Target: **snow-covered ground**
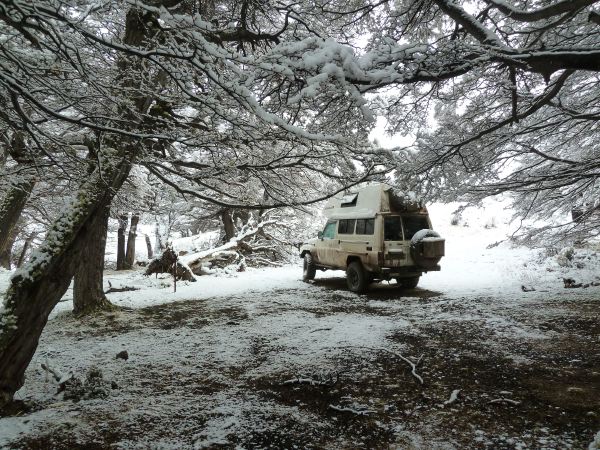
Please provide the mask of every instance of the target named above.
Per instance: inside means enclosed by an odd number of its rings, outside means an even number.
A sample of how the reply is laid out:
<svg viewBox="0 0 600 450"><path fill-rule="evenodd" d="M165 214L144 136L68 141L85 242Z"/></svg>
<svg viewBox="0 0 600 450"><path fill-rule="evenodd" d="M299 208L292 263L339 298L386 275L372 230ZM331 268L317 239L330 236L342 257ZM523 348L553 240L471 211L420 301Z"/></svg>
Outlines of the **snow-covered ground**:
<svg viewBox="0 0 600 450"><path fill-rule="evenodd" d="M79 321L68 314L72 306L69 291L54 311L27 374L27 381L17 398L34 401L39 406L28 414L0 419L0 448L317 448L579 448L590 443L600 426L600 339L593 326L599 304L600 287L564 289L562 278L570 277L583 284L598 281L599 257L592 251L579 249L547 258L544 252L502 244L489 248L509 233L508 213L496 205L466 212L459 226L450 226L450 215L457 205L437 205L430 209L435 229L447 240L441 271L424 275L417 290L403 291L388 283L376 284L368 295L358 296L346 290L342 272L319 272L313 284L302 283L300 265L248 271L228 276L203 276L194 283L178 283L175 294L170 277L143 277L139 271L106 272L105 284L140 288L136 291L109 294L110 300L125 310ZM90 365L102 368L105 379L117 383L106 398L65 401L40 364L83 378ZM422 386L409 367L425 355L414 372L425 380ZM7 286L9 272L0 272L0 290ZM130 354L127 362L114 356L124 349Z"/></svg>

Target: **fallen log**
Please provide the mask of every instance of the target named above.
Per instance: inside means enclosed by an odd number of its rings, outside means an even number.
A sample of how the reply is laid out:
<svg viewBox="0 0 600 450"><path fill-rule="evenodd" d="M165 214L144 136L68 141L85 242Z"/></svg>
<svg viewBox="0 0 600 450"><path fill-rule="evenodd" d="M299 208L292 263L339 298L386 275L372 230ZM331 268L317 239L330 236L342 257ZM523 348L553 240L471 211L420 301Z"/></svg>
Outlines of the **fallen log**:
<svg viewBox="0 0 600 450"><path fill-rule="evenodd" d="M278 223L274 220L267 220L257 224L253 228L248 227L242 230L240 234L221 246L187 255L181 256L180 261L190 268L191 272L197 275L201 275L206 267L218 267L222 268L233 264L238 263L240 267L240 271L245 269L244 259L246 255L263 249L256 248L249 244L252 239L263 232L264 228Z"/></svg>
<svg viewBox="0 0 600 450"><path fill-rule="evenodd" d="M128 286L118 287L113 287L110 281L108 281L109 287L110 288L103 293L106 294L117 292L123 292L140 290L140 288L132 287Z"/></svg>

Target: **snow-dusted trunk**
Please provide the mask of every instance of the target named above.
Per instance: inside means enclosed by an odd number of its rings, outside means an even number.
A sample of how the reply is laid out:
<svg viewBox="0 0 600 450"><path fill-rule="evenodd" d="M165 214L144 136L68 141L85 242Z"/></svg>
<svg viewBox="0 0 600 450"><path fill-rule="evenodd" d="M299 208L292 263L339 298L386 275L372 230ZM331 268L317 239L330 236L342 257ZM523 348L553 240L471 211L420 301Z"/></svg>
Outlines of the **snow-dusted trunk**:
<svg viewBox="0 0 600 450"><path fill-rule="evenodd" d="M225 242L229 242L235 235L235 228L232 215L230 209L223 209L220 213L221 220L223 224L225 234L224 239Z"/></svg>
<svg viewBox="0 0 600 450"><path fill-rule="evenodd" d="M152 259L153 255L153 251L150 239L150 238L146 233L145 237L145 241L147 250L148 260Z"/></svg>
<svg viewBox="0 0 600 450"><path fill-rule="evenodd" d="M23 384L25 371L36 350L40 336L50 313L66 291L75 272L83 257L87 257L88 247L96 237L92 232L92 221L109 205L113 195L120 188L128 174L134 151L130 148L123 159L114 154L101 162L102 174L98 169L81 185L70 207L65 209L48 230L45 240L32 255L28 263L14 273L0 312L0 409L13 400L13 395Z"/></svg>
<svg viewBox="0 0 600 450"><path fill-rule="evenodd" d="M117 255L116 270L125 270L125 261L126 253L125 248L126 244L125 235L128 222L128 218L127 215L120 215L118 221L119 219L119 224L117 236Z"/></svg>
<svg viewBox="0 0 600 450"><path fill-rule="evenodd" d="M13 232L21 215L27 201L36 183L36 171L29 154L25 139L24 134L20 132L16 132L12 137L10 147L6 149L6 152L11 155L20 168L20 175L10 187L2 199L0 206L0 255L6 253L8 245L13 243L15 238ZM6 159L6 156L4 156L2 165ZM10 254L11 249L8 249L8 254ZM10 256L8 265L10 266Z"/></svg>
<svg viewBox="0 0 600 450"><path fill-rule="evenodd" d="M159 224L157 221L155 224L155 249L156 253L161 253L164 249L164 245L163 245L161 236L160 231Z"/></svg>
<svg viewBox="0 0 600 450"><path fill-rule="evenodd" d="M24 179L10 188L0 205L0 255L6 250L12 236L12 232L18 221L29 196L35 185L35 178L32 176Z"/></svg>
<svg viewBox="0 0 600 450"><path fill-rule="evenodd" d="M11 269L12 252L14 244L18 234L18 230L16 226L10 234L7 242L3 251L0 251L0 267L3 267L7 269Z"/></svg>
<svg viewBox="0 0 600 450"><path fill-rule="evenodd" d="M85 255L79 261L74 277L73 305L75 314L81 316L99 310L109 310L114 307L105 296L103 288L103 281L104 261L110 208L107 206L103 208L100 207L94 212L85 226L88 228L89 237Z"/></svg>
<svg viewBox="0 0 600 450"><path fill-rule="evenodd" d="M127 242L126 250L125 263L125 269L132 269L135 259L135 244L137 233L137 226L139 222L139 214L133 214L131 220Z"/></svg>
<svg viewBox="0 0 600 450"><path fill-rule="evenodd" d="M17 264L17 268L21 267L25 261L26 256L29 249L31 245L37 234L36 232L31 232L27 237L25 240L22 248L20 254Z"/></svg>

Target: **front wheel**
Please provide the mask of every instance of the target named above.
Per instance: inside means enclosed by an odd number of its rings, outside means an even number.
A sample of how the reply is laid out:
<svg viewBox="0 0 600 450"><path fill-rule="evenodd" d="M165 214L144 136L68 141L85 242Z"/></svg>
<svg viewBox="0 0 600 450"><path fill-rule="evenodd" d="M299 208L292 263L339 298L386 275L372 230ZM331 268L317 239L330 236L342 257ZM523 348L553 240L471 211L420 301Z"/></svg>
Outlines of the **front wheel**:
<svg viewBox="0 0 600 450"><path fill-rule="evenodd" d="M303 269L303 281L309 281L314 279L316 274L316 268L312 254L308 253L304 254Z"/></svg>
<svg viewBox="0 0 600 450"><path fill-rule="evenodd" d="M416 288L419 282L420 278L421 277L412 277L408 278L398 278L396 279L398 283L402 288L411 289Z"/></svg>
<svg viewBox="0 0 600 450"><path fill-rule="evenodd" d="M369 283L367 275L360 262L358 261L352 261L349 265L346 271L347 279L347 284L350 291L357 293L361 293L365 292L367 288Z"/></svg>

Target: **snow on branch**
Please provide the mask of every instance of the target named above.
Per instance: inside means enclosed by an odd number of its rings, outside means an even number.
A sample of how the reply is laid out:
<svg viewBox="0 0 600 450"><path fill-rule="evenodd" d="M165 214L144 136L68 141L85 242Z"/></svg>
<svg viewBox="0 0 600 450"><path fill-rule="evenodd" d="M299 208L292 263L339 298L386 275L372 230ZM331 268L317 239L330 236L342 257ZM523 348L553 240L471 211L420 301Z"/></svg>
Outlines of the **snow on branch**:
<svg viewBox="0 0 600 450"><path fill-rule="evenodd" d="M457 4L449 0L434 0L441 10L454 20L458 24L462 25L467 32L483 44L491 45L506 50L509 48L502 43L494 33L486 28L483 24L476 19Z"/></svg>
<svg viewBox="0 0 600 450"><path fill-rule="evenodd" d="M533 22L547 19L565 13L569 13L593 4L598 0L562 0L535 10L528 11L523 9L518 8L503 0L485 0L488 4L492 5L501 12L512 19L522 22Z"/></svg>

